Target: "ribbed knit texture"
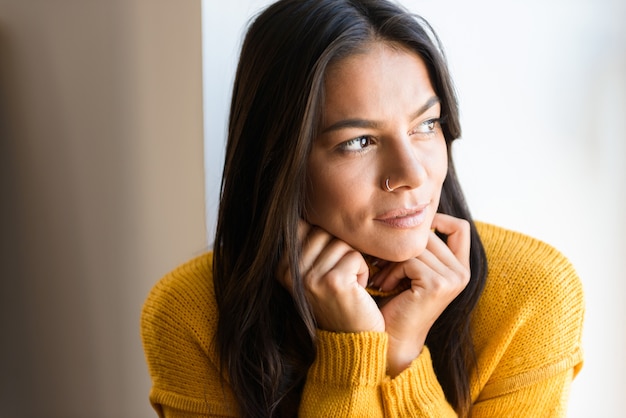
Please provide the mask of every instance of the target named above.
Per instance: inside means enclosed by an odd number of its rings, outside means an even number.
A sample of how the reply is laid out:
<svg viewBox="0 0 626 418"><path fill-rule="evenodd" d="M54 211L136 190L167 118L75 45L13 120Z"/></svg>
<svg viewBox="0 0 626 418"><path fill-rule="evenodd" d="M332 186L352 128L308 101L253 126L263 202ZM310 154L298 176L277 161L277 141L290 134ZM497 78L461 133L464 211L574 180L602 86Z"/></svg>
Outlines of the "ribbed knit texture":
<svg viewBox="0 0 626 418"><path fill-rule="evenodd" d="M485 289L472 318L478 367L471 376L473 406L472 417L557 417L565 415L570 383L582 365L581 334L584 307L581 284L571 264L555 249L533 238L486 224L477 224L487 253L489 272ZM217 322L217 312L211 276L211 254L205 254L181 266L165 277L154 287L145 304L141 321L143 344L153 384L149 399L160 417L236 416L237 407L226 379L220 375L217 355L212 344ZM408 368L393 379L385 375L387 334L374 332L352 334L318 331L318 356L309 371L300 409L300 416L367 417L456 417L447 401L434 373L428 346Z"/></svg>

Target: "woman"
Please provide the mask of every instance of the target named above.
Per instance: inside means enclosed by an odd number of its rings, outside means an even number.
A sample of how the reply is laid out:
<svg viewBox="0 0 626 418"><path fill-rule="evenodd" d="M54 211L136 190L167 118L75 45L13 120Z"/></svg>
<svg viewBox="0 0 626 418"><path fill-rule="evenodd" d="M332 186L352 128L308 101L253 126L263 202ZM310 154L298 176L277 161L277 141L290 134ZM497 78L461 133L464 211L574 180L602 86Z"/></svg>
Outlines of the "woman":
<svg viewBox="0 0 626 418"><path fill-rule="evenodd" d="M154 385L149 398L160 416L469 416L564 416L569 384L582 364L580 337L583 307L580 283L571 265L556 250L527 236L472 221L457 180L451 158L451 144L460 134L457 103L443 56L429 25L393 4L379 0L281 0L269 7L253 21L243 44L233 92L226 158L214 251L189 262L162 279L147 299L142 318L142 337Z"/></svg>

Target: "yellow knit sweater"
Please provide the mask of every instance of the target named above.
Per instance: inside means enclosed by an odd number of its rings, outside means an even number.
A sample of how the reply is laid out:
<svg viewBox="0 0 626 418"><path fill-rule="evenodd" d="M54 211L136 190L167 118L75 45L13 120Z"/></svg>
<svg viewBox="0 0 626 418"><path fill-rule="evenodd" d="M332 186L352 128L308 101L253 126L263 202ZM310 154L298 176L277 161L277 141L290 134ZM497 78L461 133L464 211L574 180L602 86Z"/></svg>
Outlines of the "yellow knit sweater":
<svg viewBox="0 0 626 418"><path fill-rule="evenodd" d="M486 286L472 318L478 367L471 375L472 401L472 417L564 417L570 384L582 365L581 334L584 307L581 283L570 263L557 251L548 245L527 236L486 224L477 224L487 254L489 269ZM218 372L218 358L212 343L217 322L217 313L211 276L212 256L208 253L181 266L166 276L154 287L145 304L141 320L143 344L153 384L149 399L160 417L237 416L237 407L228 385ZM428 348L405 370L393 379L385 375L387 337L385 333L366 333L344 334L318 331L318 356L309 371L300 406L300 417L456 417L446 399L434 373Z"/></svg>

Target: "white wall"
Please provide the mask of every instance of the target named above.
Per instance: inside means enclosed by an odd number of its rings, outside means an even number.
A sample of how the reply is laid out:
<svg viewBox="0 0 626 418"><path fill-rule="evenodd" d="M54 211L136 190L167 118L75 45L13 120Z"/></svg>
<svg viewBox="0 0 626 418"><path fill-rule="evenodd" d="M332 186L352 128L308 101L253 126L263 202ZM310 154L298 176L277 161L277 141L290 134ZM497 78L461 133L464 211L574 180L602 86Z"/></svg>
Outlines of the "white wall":
<svg viewBox="0 0 626 418"><path fill-rule="evenodd" d="M587 312L584 339L587 362L573 386L569 417L623 417L623 397L626 393L626 305L621 300L626 294L623 273L626 268L626 147L626 29L621 21L626 14L626 3L617 0L463 1L406 0L403 4L429 20L443 40L460 97L464 135L454 151L463 186L476 218L528 233L555 245L571 259L582 277L587 299ZM248 0L220 3L204 0L203 5L207 214L208 236L212 237L215 220L230 90L239 46L248 18L270 1Z"/></svg>

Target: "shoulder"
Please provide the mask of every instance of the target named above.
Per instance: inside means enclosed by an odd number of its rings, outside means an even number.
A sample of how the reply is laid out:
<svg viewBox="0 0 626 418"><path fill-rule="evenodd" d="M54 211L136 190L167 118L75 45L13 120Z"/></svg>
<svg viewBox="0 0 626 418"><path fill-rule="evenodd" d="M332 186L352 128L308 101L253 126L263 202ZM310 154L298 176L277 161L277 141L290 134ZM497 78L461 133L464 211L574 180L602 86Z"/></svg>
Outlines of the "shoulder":
<svg viewBox="0 0 626 418"><path fill-rule="evenodd" d="M582 284L572 264L562 253L550 245L527 235L484 223L477 223L477 228L487 256L488 274L484 290L473 316L476 349L484 355L484 367L493 373L492 377L502 378L523 373L534 373L538 370L543 371L574 367L577 371L581 363L581 337L584 308ZM498 365L489 363L496 358L500 358Z"/></svg>
<svg viewBox="0 0 626 418"><path fill-rule="evenodd" d="M488 265L488 276L487 285L490 289L495 286L502 291L515 293L525 292L515 295L523 303L539 303L539 301L530 299L531 295L569 294L576 298L582 299L582 288L581 283L573 265L561 252L552 246L542 241L524 234L485 223L477 223L477 228L486 253Z"/></svg>
<svg viewBox="0 0 626 418"><path fill-rule="evenodd" d="M142 316L142 324L149 320L162 319L176 320L180 322L210 321L216 314L212 276L212 253L205 253L179 266L159 280L149 293L144 305Z"/></svg>
<svg viewBox="0 0 626 418"><path fill-rule="evenodd" d="M530 262L534 267L542 266L549 268L571 268L571 264L563 254L552 246L542 241L525 234L482 222L477 222L476 224L479 235L487 253L488 259L494 266L510 268L513 262L515 266L520 264L523 266Z"/></svg>
<svg viewBox="0 0 626 418"><path fill-rule="evenodd" d="M206 350L211 342L207 340L212 334L209 329L217 323L217 310L215 302L212 277L212 253L206 253L179 266L159 280L150 292L144 304L141 319L142 333L144 337L157 333L190 333L187 337L198 340Z"/></svg>

